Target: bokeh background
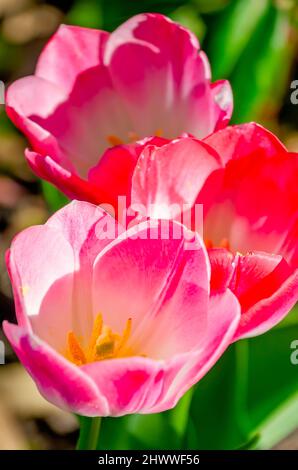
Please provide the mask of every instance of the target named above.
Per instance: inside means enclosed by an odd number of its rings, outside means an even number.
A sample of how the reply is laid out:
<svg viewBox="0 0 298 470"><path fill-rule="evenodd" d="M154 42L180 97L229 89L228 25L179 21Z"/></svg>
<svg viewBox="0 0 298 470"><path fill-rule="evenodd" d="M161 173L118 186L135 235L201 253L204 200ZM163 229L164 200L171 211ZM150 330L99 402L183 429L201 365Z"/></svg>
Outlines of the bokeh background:
<svg viewBox="0 0 298 470"><path fill-rule="evenodd" d="M96 0L50 1L28 0L0 0L0 79L6 84L20 77L33 73L37 58L44 44L62 22L111 31L133 14L147 11L163 13L189 27L198 37L211 62L213 79L228 78L232 84L235 102L233 118L234 123L256 120L275 132L291 150L298 151L298 106L291 103L291 82L298 77L298 4L296 0ZM174 411L148 417L134 416L116 420L108 419L104 422L102 448L205 448L209 449L242 448L298 448L298 367L290 363L290 343L298 337L297 311L293 311L284 322L272 331L260 337L233 345L216 366L199 385L185 397ZM40 182L29 169L23 157L26 141L7 119L0 104L0 319L15 319L10 287L4 264L4 253L16 233L30 225L43 223L51 213L65 202L65 198L49 184ZM0 365L0 449L45 449L74 448L79 426L76 418L53 407L39 396L32 382L17 361L6 342L6 365ZM0 329L0 340L5 340Z"/></svg>

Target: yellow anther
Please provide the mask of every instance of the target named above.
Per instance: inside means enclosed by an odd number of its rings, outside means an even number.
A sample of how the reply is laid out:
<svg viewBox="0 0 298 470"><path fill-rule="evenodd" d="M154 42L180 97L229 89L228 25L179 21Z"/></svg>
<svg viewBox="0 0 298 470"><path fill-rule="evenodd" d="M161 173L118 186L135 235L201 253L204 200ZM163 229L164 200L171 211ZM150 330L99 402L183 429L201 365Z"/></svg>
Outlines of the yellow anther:
<svg viewBox="0 0 298 470"><path fill-rule="evenodd" d="M204 242L207 249L210 249L214 247L213 242L209 239L204 239Z"/></svg>
<svg viewBox="0 0 298 470"><path fill-rule="evenodd" d="M162 137L163 133L163 129L161 128L159 128L155 130L154 135L158 137Z"/></svg>
<svg viewBox="0 0 298 470"><path fill-rule="evenodd" d="M124 144L124 141L117 136L115 135L108 135L107 138L108 143L113 146Z"/></svg>
<svg viewBox="0 0 298 470"><path fill-rule="evenodd" d="M112 334L107 334L109 335L102 335L103 337L98 338L98 341L96 345L96 358L100 360L114 357L115 355L115 340Z"/></svg>
<svg viewBox="0 0 298 470"><path fill-rule="evenodd" d="M73 332L69 332L67 338L68 352L70 360L77 365L80 366L84 364L87 362L85 354L76 336Z"/></svg>
<svg viewBox="0 0 298 470"><path fill-rule="evenodd" d="M220 243L220 247L223 248L224 248L230 251L230 243L228 239L227 238L223 238Z"/></svg>
<svg viewBox="0 0 298 470"><path fill-rule="evenodd" d="M135 142L136 141L140 139L140 136L135 132L129 132L128 135L128 139L129 143Z"/></svg>
<svg viewBox="0 0 298 470"><path fill-rule="evenodd" d="M92 361L93 356L94 358L96 343L98 339L98 338L102 332L103 324L102 314L98 314L95 319L93 327L89 344L88 353L88 360Z"/></svg>
<svg viewBox="0 0 298 470"><path fill-rule="evenodd" d="M106 139L109 145L114 146L126 144L135 142L141 139L141 137L137 132L133 131L129 131L126 137L122 138L114 134L113 134L106 136ZM161 128L157 128L153 133L153 135L158 137L162 137L163 133L163 129Z"/></svg>
<svg viewBox="0 0 298 470"><path fill-rule="evenodd" d="M96 343L95 354L97 359L105 359L109 357L113 357L114 356L115 344L116 340L115 336L112 332L111 328L110 328L105 325L101 334L97 339Z"/></svg>
<svg viewBox="0 0 298 470"><path fill-rule="evenodd" d="M124 347L128 340L131 333L132 321L132 320L133 319L129 318L126 323L123 333L122 337L120 338L120 342L117 349L117 353Z"/></svg>
<svg viewBox="0 0 298 470"><path fill-rule="evenodd" d="M128 353L129 349L124 349L131 334L132 320L130 317L127 321L122 335L113 332L109 326L103 324L102 314L98 314L95 319L88 346L85 351L76 336L73 332L69 332L67 338L67 356L69 360L79 366L88 363L96 361L124 356Z"/></svg>

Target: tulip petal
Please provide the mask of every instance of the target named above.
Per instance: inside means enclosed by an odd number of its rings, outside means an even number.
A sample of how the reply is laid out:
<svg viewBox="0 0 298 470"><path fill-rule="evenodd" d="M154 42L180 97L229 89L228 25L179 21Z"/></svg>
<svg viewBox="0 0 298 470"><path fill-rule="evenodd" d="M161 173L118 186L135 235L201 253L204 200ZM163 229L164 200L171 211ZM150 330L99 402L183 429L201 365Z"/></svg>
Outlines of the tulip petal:
<svg viewBox="0 0 298 470"><path fill-rule="evenodd" d="M28 317L35 333L59 351L65 347L67 332L72 330L81 335L89 335L93 324L93 319L90 288L91 284L93 262L100 251L114 239L117 228L115 220L100 208L84 202L75 201L59 211L43 226L32 227L20 233L13 241L7 260L9 270L14 292L18 321L20 325L28 325ZM30 264L24 257L24 253L30 253ZM109 236L103 231L108 228L113 230Z"/></svg>
<svg viewBox="0 0 298 470"><path fill-rule="evenodd" d="M43 78L55 84L65 91L70 91L80 73L99 64L102 59L102 54L105 43L109 36L109 33L103 31L75 26L61 25L56 32L51 38L42 52L39 58L35 72L36 76Z"/></svg>
<svg viewBox="0 0 298 470"><path fill-rule="evenodd" d="M198 236L191 234L192 238L187 240L190 234L179 224L168 221L152 221L137 225L124 234L124 237L112 242L98 257L94 264L93 285L93 294L94 316L101 312L105 323L111 326L112 330L121 333L128 318L132 318L132 332L129 344L135 354L158 358L162 358L191 349L203 338L207 320L209 283L209 261L203 245ZM194 333L200 331L200 340ZM169 229L169 234L164 232Z"/></svg>
<svg viewBox="0 0 298 470"><path fill-rule="evenodd" d="M28 318L34 331L54 347L61 347L65 340L65 333L72 325L72 300L74 261L73 252L70 245L65 239L61 233L47 226L36 226L27 229L22 232L13 240L7 260L8 268L13 288L17 318L20 325L28 325ZM23 253L30 253L30 263L26 257ZM60 328L56 331L58 315Z"/></svg>
<svg viewBox="0 0 298 470"><path fill-rule="evenodd" d="M58 87L45 79L34 76L29 76L18 80L11 84L6 93L6 111L8 116L12 121L27 137L35 151L43 155L54 155L57 162L63 165L65 169L72 170L74 169L72 162L68 159L60 144L51 132L51 130L46 128L43 124L47 117L51 115L60 104L65 100L66 96L64 92Z"/></svg>
<svg viewBox="0 0 298 470"><path fill-rule="evenodd" d="M292 227L287 234L287 235L283 241L282 244L278 250L278 254L279 253L285 257L285 258L292 267L297 267L298 265L298 242L297 244L298 236L298 216L297 214L297 218L294 222Z"/></svg>
<svg viewBox="0 0 298 470"><path fill-rule="evenodd" d="M81 268L84 263L88 265L91 272L93 263L98 254L113 240L117 234L117 222L101 207L82 201L74 201L69 204L58 211L47 221L45 225L54 229L61 233L69 243L72 248L76 262L76 269ZM114 227L114 231L111 233L109 238L107 233L102 230L110 224Z"/></svg>
<svg viewBox="0 0 298 470"><path fill-rule="evenodd" d="M242 310L241 320L235 336L234 340L244 337L249 337L264 333L282 320L295 304L298 300L298 270L293 271L282 257L265 253L251 253L241 257L240 256L235 270L234 279L231 283L231 288L239 300Z"/></svg>
<svg viewBox="0 0 298 470"><path fill-rule="evenodd" d="M213 366L221 356L230 344L240 319L240 306L235 296L234 296L229 289L224 292L210 297L208 316L208 326L207 333L205 337L205 343L200 347L184 357L178 356L169 361L165 373L163 394L156 405L151 408L151 413L161 412L167 409L172 408L176 405L178 401L189 388L200 380Z"/></svg>
<svg viewBox="0 0 298 470"><path fill-rule="evenodd" d="M234 273L234 255L226 249L220 248L213 248L208 250L208 254L211 266L211 292L215 292L218 293L223 291L229 287Z"/></svg>
<svg viewBox="0 0 298 470"><path fill-rule="evenodd" d="M210 85L214 99L217 106L216 109L217 122L216 126L215 131L219 130L223 128L227 125L230 120L233 110L233 96L231 87L230 83L226 80L220 80Z"/></svg>
<svg viewBox="0 0 298 470"><path fill-rule="evenodd" d="M45 225L54 229L65 237L73 251L74 261L73 286L73 292L72 296L75 312L72 319L73 322L72 329L78 333L84 338L89 338L93 325L93 311L91 289L93 273L93 264L96 258L101 251L114 240L118 233L118 226L114 218L100 207L85 202L77 201L73 201L53 215Z"/></svg>
<svg viewBox="0 0 298 470"><path fill-rule="evenodd" d="M155 361L141 357L132 357L88 364L82 368L97 384L102 393L108 397L112 416L119 416L130 413L156 413L174 407L185 392L206 374L223 353L230 343L240 318L240 309L237 300L229 290L224 293L211 297L209 312L208 331L205 341L192 352L177 354L165 361Z"/></svg>
<svg viewBox="0 0 298 470"><path fill-rule="evenodd" d="M142 137L149 135L155 135L158 130L162 131L162 135L169 138L175 138L183 131L201 137L206 136L215 129L219 117L210 84L210 67L205 54L199 51L199 45L195 36L184 28L161 15L153 14L140 14L130 19L114 31L107 40L104 56L104 63L109 69L113 82L114 87L125 103L133 125L133 130Z"/></svg>
<svg viewBox="0 0 298 470"><path fill-rule="evenodd" d="M41 394L52 403L61 408L85 416L105 416L109 414L109 405L106 398L101 394L93 381L78 367L72 364L43 342L23 328L4 321L3 326L4 332L12 345L17 355L36 383Z"/></svg>
<svg viewBox="0 0 298 470"><path fill-rule="evenodd" d="M97 165L90 170L88 176L88 182L96 188L101 198L100 202L112 204L115 207L117 207L119 196L126 196L126 207L129 208L131 201L131 190L133 173L137 163L140 153L149 145L153 145L159 148L170 141L164 138L153 136L131 144L123 145L118 145L108 149L103 155Z"/></svg>
<svg viewBox="0 0 298 470"><path fill-rule="evenodd" d="M133 176L132 193L132 204L141 205L144 209L145 215L149 215L154 218L174 218L179 216L183 212L190 209L194 204L200 191L211 173L220 167L219 159L216 153L209 147L197 140L185 137L171 142L159 148L151 147L146 147L140 156Z"/></svg>
<svg viewBox="0 0 298 470"><path fill-rule="evenodd" d="M205 138L204 141L218 152L224 164L226 164L232 160L242 159L242 158L251 156L252 154L257 153L260 158L265 157L273 157L287 152L286 148L273 133L269 131L262 126L253 122L245 124L230 126Z"/></svg>
<svg viewBox="0 0 298 470"><path fill-rule="evenodd" d="M209 193L209 199L213 198L213 203L206 206L210 209L206 214L204 229L206 237L219 246L221 239L228 239L232 250L244 253L251 251L263 251L265 246L267 252L278 253L287 236L297 216L297 208L298 192L297 188L298 162L297 154L290 154L274 135L257 124L251 123L232 127L220 131L203 140L218 152L225 166L224 173L220 184L216 186L210 184L208 192L205 187L205 193L198 198L198 202L205 203L205 198Z"/></svg>
<svg viewBox="0 0 298 470"><path fill-rule="evenodd" d="M237 298L241 307L241 319L234 340L244 337L249 337L264 333L282 320L295 304L298 299L297 274L280 255L276 255L260 252L252 252L245 255L232 255L229 251L222 249L213 249L208 250L211 266L211 292L218 293L228 286Z"/></svg>
<svg viewBox="0 0 298 470"><path fill-rule="evenodd" d="M156 401L160 395L163 384L163 377L162 362L156 361L141 357L130 357L128 358L116 359L94 362L83 366L82 369L97 385L102 394L107 397L110 409L110 415L115 416L120 416L126 414L141 412L150 409L150 405Z"/></svg>
<svg viewBox="0 0 298 470"><path fill-rule="evenodd" d="M43 120L42 125L58 139L59 143L73 163L78 174L82 177L87 178L89 169L96 165L107 148L113 145L113 135L124 142L128 141L130 133L134 130L124 105L121 99L113 88L113 84L107 68L100 64L95 67L90 68L79 75L71 91L62 105L56 108L50 119Z"/></svg>
<svg viewBox="0 0 298 470"><path fill-rule="evenodd" d="M88 178L89 182L97 188L101 189L104 188L103 193L109 194L105 200L103 197L101 202L105 202L113 204L115 208L118 202L116 197L121 196L126 196L127 207L130 203L131 183L133 172L137 162L138 156L142 148L143 147L132 144L129 145L121 145L110 148L104 153L98 164L89 171Z"/></svg>
<svg viewBox="0 0 298 470"><path fill-rule="evenodd" d="M64 168L58 163L48 156L43 156L35 152L26 149L25 156L28 163L34 172L41 178L55 184L56 187L66 194L69 198L83 200L96 204L100 202L107 201L111 199L110 195L106 195L101 187L100 190L77 175Z"/></svg>

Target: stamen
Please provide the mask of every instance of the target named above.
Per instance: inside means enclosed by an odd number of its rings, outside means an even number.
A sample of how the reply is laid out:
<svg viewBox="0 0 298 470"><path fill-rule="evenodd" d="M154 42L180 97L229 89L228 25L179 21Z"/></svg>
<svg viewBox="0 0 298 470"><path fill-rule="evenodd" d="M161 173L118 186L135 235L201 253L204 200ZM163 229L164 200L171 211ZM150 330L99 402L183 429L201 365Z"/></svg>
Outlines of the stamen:
<svg viewBox="0 0 298 470"><path fill-rule="evenodd" d="M140 136L135 132L129 132L128 135L129 142L132 143L140 139Z"/></svg>
<svg viewBox="0 0 298 470"><path fill-rule="evenodd" d="M107 138L108 143L112 145L113 146L120 145L124 144L124 141L117 136L115 135L108 135Z"/></svg>
<svg viewBox="0 0 298 470"><path fill-rule="evenodd" d="M95 319L89 343L85 351L83 347L82 347L77 337L73 332L69 332L67 338L67 356L70 361L79 366L95 361L108 359L128 355L129 349L124 349L131 333L132 324L132 320L130 317L126 322L122 335L113 332L109 326L103 324L103 319L101 314L98 314Z"/></svg>
<svg viewBox="0 0 298 470"><path fill-rule="evenodd" d="M114 350L115 344L113 340L107 338L107 339L101 342L96 348L96 355L97 359L101 360L111 358L115 357L114 356Z"/></svg>
<svg viewBox="0 0 298 470"><path fill-rule="evenodd" d="M230 251L230 244L228 239L227 238L223 238L220 243L220 247L223 248L224 248Z"/></svg>
<svg viewBox="0 0 298 470"><path fill-rule="evenodd" d="M113 134L107 136L106 139L109 145L114 146L118 145L122 145L126 143L131 143L135 142L141 138L139 134L134 131L131 131L127 133L127 138L123 139ZM154 131L153 135L157 137L162 137L163 133L163 129L162 128L158 128Z"/></svg>
<svg viewBox="0 0 298 470"><path fill-rule="evenodd" d="M163 129L162 128L158 128L157 130L156 128L154 135L158 137L162 137L163 133Z"/></svg>
<svg viewBox="0 0 298 470"><path fill-rule="evenodd" d="M103 322L102 315L100 314L99 313L95 319L91 336L89 344L88 353L88 360L92 361L93 356L94 357L96 345L98 338L102 332Z"/></svg>
<svg viewBox="0 0 298 470"><path fill-rule="evenodd" d="M68 351L70 356L70 360L79 366L86 364L87 360L83 350L76 336L73 332L69 332L67 337Z"/></svg>
<svg viewBox="0 0 298 470"><path fill-rule="evenodd" d="M108 357L113 357L114 355L115 343L115 339L113 334L111 328L104 326L102 334L99 336L96 342L96 352L95 352L97 359L104 359Z"/></svg>
<svg viewBox="0 0 298 470"><path fill-rule="evenodd" d="M214 247L212 246L214 246L212 241L209 239L205 239L204 242L207 249L210 249Z"/></svg>
<svg viewBox="0 0 298 470"><path fill-rule="evenodd" d="M129 318L126 323L125 328L123 332L123 333L122 337L118 346L117 353L121 350L127 341L131 333L132 320L133 319Z"/></svg>

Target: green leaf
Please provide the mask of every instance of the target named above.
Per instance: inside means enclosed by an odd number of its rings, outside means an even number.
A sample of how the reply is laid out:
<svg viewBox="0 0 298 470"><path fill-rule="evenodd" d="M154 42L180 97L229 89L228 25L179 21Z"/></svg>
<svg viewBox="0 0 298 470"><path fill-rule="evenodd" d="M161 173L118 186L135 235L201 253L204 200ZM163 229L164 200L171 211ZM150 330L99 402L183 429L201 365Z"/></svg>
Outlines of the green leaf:
<svg viewBox="0 0 298 470"><path fill-rule="evenodd" d="M136 415L126 416L122 418L106 418L103 422L101 437L99 445L99 449L107 449L111 450L120 449L124 450L129 449L181 449L181 441L173 428L169 422L167 413L159 413L161 414L143 415Z"/></svg>
<svg viewBox="0 0 298 470"><path fill-rule="evenodd" d="M250 440L243 445L238 449L236 450L249 450L256 449L258 442L259 444L260 438L260 434L256 433L256 434L252 436Z"/></svg>
<svg viewBox="0 0 298 470"><path fill-rule="evenodd" d="M243 386L245 385L247 377L247 364L243 364L243 351L239 352L239 342L230 346L224 355L213 368L196 386L191 406L191 420L195 427L196 438L196 442L194 442L192 426L188 431L189 436L185 436L188 447L195 447L201 449L235 449L239 448L252 438L252 431L248 429L246 421L243 417L245 410L243 403ZM239 370L241 365L244 370Z"/></svg>
<svg viewBox="0 0 298 470"><path fill-rule="evenodd" d="M68 198L55 187L46 181L42 180L41 179L41 183L43 195L48 205L49 209L53 212L54 212L61 208L69 202Z"/></svg>
<svg viewBox="0 0 298 470"><path fill-rule="evenodd" d="M233 117L233 122L244 122L250 120L263 120L270 117L278 110L281 103L281 99L284 92L294 54L294 46L290 39L290 34L291 30L288 16L285 12L278 10L272 6L259 23L257 28L254 34L236 65L230 78L234 94L235 105Z"/></svg>
<svg viewBox="0 0 298 470"><path fill-rule="evenodd" d="M269 416L275 413L281 407L296 395L298 388L298 366L292 364L290 359L292 351L290 347L293 340L298 339L298 324L280 329L275 329L265 334L250 340L249 345L249 357L250 363L248 379L248 411L251 425L260 431L263 423L268 423Z"/></svg>
<svg viewBox="0 0 298 470"><path fill-rule="evenodd" d="M283 321L278 324L275 328L276 329L288 328L289 327L298 325L298 304L296 304L296 305L290 313L285 317Z"/></svg>
<svg viewBox="0 0 298 470"><path fill-rule="evenodd" d="M79 0L74 3L67 16L67 22L71 24L92 28L100 28L102 24L102 14L100 2L96 0L85 0L83 1Z"/></svg>
<svg viewBox="0 0 298 470"><path fill-rule="evenodd" d="M194 392L194 388L192 388L182 397L174 409L169 411L168 414L169 421L176 432L178 436L183 437L185 434L187 428L189 416L190 408Z"/></svg>
<svg viewBox="0 0 298 470"><path fill-rule="evenodd" d="M214 79L218 79L228 77L232 72L244 49L251 39L258 25L266 13L269 4L268 0L237 0L230 2L229 6L218 16L208 32L207 52L212 65Z"/></svg>
<svg viewBox="0 0 298 470"><path fill-rule="evenodd" d="M206 27L202 19L198 14L194 7L191 5L187 4L180 7L176 10L170 15L173 20L181 24L189 29L190 29L201 41L206 31Z"/></svg>
<svg viewBox="0 0 298 470"><path fill-rule="evenodd" d="M162 13L166 15L169 15L180 6L186 2L183 0L163 0L162 2L158 0L142 0L142 2L135 1L125 2L122 0L101 0L101 5L103 17L103 29L110 31L114 30L118 26L132 16L140 13L151 12Z"/></svg>
<svg viewBox="0 0 298 470"><path fill-rule="evenodd" d="M271 448L278 443L298 427L298 391L288 401L284 403L273 412L262 424L262 433L258 442L257 443L257 447L260 449L266 449Z"/></svg>
<svg viewBox="0 0 298 470"><path fill-rule="evenodd" d="M204 449L234 449L247 446L249 442L259 436L259 440L256 444L259 448L270 447L291 432L298 424L296 408L298 403L297 391L298 387L298 366L293 365L290 360L291 350L290 346L293 340L298 338L298 324L291 324L282 328L276 328L265 334L249 340L243 340L233 344L220 360L201 382L196 387L191 406L191 413L186 440L189 446Z"/></svg>

